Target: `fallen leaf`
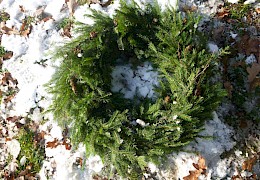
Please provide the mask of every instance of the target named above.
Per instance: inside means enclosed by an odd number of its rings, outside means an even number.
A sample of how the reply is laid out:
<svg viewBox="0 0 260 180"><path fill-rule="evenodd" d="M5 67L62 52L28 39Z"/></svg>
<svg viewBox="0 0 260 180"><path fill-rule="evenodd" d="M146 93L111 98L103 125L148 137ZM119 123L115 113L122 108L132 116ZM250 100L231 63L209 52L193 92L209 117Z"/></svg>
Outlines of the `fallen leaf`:
<svg viewBox="0 0 260 180"><path fill-rule="evenodd" d="M243 170L247 170L251 172L252 172L252 169L255 164L257 160L257 156L255 156L243 162L242 168Z"/></svg>
<svg viewBox="0 0 260 180"><path fill-rule="evenodd" d="M18 177L27 175L29 172L29 171L30 170L26 169L22 171L18 174Z"/></svg>
<svg viewBox="0 0 260 180"><path fill-rule="evenodd" d="M232 97L233 86L232 85L229 81L226 81L224 84L224 86L228 93L228 97Z"/></svg>
<svg viewBox="0 0 260 180"><path fill-rule="evenodd" d="M108 178L104 177L102 177L99 175L96 174L92 176L92 179L95 180L108 180Z"/></svg>
<svg viewBox="0 0 260 180"><path fill-rule="evenodd" d="M19 128L23 127L25 125L19 122L15 122L16 127Z"/></svg>
<svg viewBox="0 0 260 180"><path fill-rule="evenodd" d="M14 34L15 35L19 35L20 34L19 31L13 28L10 28L6 26L2 26L1 28L1 32L4 34L10 35Z"/></svg>
<svg viewBox="0 0 260 180"><path fill-rule="evenodd" d="M260 13L260 8L257 8L255 9L258 14Z"/></svg>
<svg viewBox="0 0 260 180"><path fill-rule="evenodd" d="M9 59L13 56L13 52L11 51L6 52L3 56L3 60L5 60Z"/></svg>
<svg viewBox="0 0 260 180"><path fill-rule="evenodd" d="M81 157L77 157L76 159L76 163L82 167L83 163L83 159Z"/></svg>
<svg viewBox="0 0 260 180"><path fill-rule="evenodd" d="M26 11L24 7L21 5L19 5L20 11L24 13Z"/></svg>
<svg viewBox="0 0 260 180"><path fill-rule="evenodd" d="M250 91L256 90L255 89L258 87L260 87L260 78L258 77L254 78L254 79L250 84L250 89L249 87Z"/></svg>
<svg viewBox="0 0 260 180"><path fill-rule="evenodd" d="M45 131L41 131L41 132L35 134L34 138L34 142L37 144L41 144L40 145L44 142L44 137L46 134L46 132Z"/></svg>
<svg viewBox="0 0 260 180"><path fill-rule="evenodd" d="M7 103L12 101L12 100L15 96L17 94L13 94L9 96L8 95L5 99L4 97L4 103L7 104Z"/></svg>
<svg viewBox="0 0 260 180"><path fill-rule="evenodd" d="M253 62L251 67L247 67L248 77L248 79L249 83L253 82L257 75L259 74L260 70L260 64L259 64L255 62Z"/></svg>
<svg viewBox="0 0 260 180"><path fill-rule="evenodd" d="M77 95L77 87L76 86L77 80L75 76L73 76L70 80L70 85L72 90L75 95Z"/></svg>
<svg viewBox="0 0 260 180"><path fill-rule="evenodd" d="M74 9L76 5L76 1L74 0L68 0L67 3L70 15L71 17L74 13Z"/></svg>
<svg viewBox="0 0 260 180"><path fill-rule="evenodd" d="M10 72L6 72L6 74L5 72L1 80L0 81L0 85L6 86L10 86L13 87L17 85L18 84L17 80L13 78Z"/></svg>
<svg viewBox="0 0 260 180"><path fill-rule="evenodd" d="M20 35L26 37L28 37L29 33L30 34L32 27L32 25L27 23L29 22L27 20L23 20L23 22L20 28Z"/></svg>
<svg viewBox="0 0 260 180"><path fill-rule="evenodd" d="M21 118L21 116L12 116L14 117L10 117L6 118L6 120L12 122L16 122L20 120Z"/></svg>
<svg viewBox="0 0 260 180"><path fill-rule="evenodd" d="M249 55L254 54L257 59L258 63L260 60L260 55L259 51L260 39L255 37L251 37L247 34L245 34L245 35L241 37L241 40L237 42L237 48L240 53L245 53L243 54Z"/></svg>
<svg viewBox="0 0 260 180"><path fill-rule="evenodd" d="M21 36L28 37L31 31L31 27L33 26L30 26L29 28L25 30L20 33Z"/></svg>
<svg viewBox="0 0 260 180"><path fill-rule="evenodd" d="M64 145L66 149L66 150L70 150L71 148L71 144L66 141L66 139L64 139L62 145Z"/></svg>
<svg viewBox="0 0 260 180"><path fill-rule="evenodd" d="M245 129L248 125L246 120L240 120L239 125L239 127L244 129L244 127Z"/></svg>
<svg viewBox="0 0 260 180"><path fill-rule="evenodd" d="M48 16L44 18L40 21L46 22L52 19L53 20L52 16Z"/></svg>
<svg viewBox="0 0 260 180"><path fill-rule="evenodd" d="M200 173L197 169L196 171L189 171L189 175L184 177L183 176L183 180L198 180L199 175L200 177Z"/></svg>
<svg viewBox="0 0 260 180"><path fill-rule="evenodd" d="M6 140L6 142L13 140L12 139L7 137Z"/></svg>
<svg viewBox="0 0 260 180"><path fill-rule="evenodd" d="M167 104L170 102L170 96L167 95L164 99L164 103Z"/></svg>
<svg viewBox="0 0 260 180"><path fill-rule="evenodd" d="M197 164L193 163L193 166L197 169L193 171L189 171L189 175L184 177L183 176L183 180L198 180L198 177L202 174L206 174L206 170L207 168L205 159L202 157L200 157Z"/></svg>
<svg viewBox="0 0 260 180"><path fill-rule="evenodd" d="M103 3L101 3L102 8L103 7L106 7L113 3L113 0L108 0L107 2Z"/></svg>
<svg viewBox="0 0 260 180"><path fill-rule="evenodd" d="M217 13L216 14L217 17L221 19L229 15L229 10L226 8L221 7Z"/></svg>
<svg viewBox="0 0 260 180"><path fill-rule="evenodd" d="M61 144L59 143L57 138L56 137L53 141L47 142L46 147L47 148L55 148L59 145Z"/></svg>
<svg viewBox="0 0 260 180"><path fill-rule="evenodd" d="M237 62L232 65L233 67L237 67L242 66L240 67L245 67L246 65L245 61L239 61Z"/></svg>
<svg viewBox="0 0 260 180"><path fill-rule="evenodd" d="M0 69L2 69L3 61L3 57L0 57Z"/></svg>

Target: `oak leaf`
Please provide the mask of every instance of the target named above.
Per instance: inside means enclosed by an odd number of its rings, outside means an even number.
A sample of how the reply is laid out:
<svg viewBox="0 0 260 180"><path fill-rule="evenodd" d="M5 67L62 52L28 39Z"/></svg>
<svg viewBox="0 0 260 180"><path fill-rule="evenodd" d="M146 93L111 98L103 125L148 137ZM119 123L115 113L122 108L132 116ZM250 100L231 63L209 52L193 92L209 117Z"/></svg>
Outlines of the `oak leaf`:
<svg viewBox="0 0 260 180"><path fill-rule="evenodd" d="M202 157L200 157L197 164L193 163L193 166L197 169L193 171L189 171L190 174L187 176L183 177L183 180L198 180L198 177L203 174L206 174L206 170L207 168L205 159Z"/></svg>
<svg viewBox="0 0 260 180"><path fill-rule="evenodd" d="M253 81L259 73L260 71L260 64L259 64L255 62L253 62L251 67L247 67L248 76L248 80L250 83L253 82Z"/></svg>
<svg viewBox="0 0 260 180"><path fill-rule="evenodd" d="M56 137L53 141L47 142L46 147L47 148L55 148L59 145L61 144L59 143L57 138Z"/></svg>
<svg viewBox="0 0 260 180"><path fill-rule="evenodd" d="M247 170L251 172L252 172L252 169L255 164L257 160L257 156L255 156L243 162L242 168L243 170Z"/></svg>

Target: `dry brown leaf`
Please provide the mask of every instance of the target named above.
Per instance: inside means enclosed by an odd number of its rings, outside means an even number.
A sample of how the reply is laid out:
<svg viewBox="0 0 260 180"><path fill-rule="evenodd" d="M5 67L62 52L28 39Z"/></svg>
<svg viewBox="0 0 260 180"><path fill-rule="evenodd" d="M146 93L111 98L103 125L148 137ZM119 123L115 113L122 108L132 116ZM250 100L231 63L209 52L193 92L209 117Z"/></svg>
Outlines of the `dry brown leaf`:
<svg viewBox="0 0 260 180"><path fill-rule="evenodd" d="M12 116L14 117L10 117L6 118L6 120L12 122L16 122L20 120L21 118L21 116Z"/></svg>
<svg viewBox="0 0 260 180"><path fill-rule="evenodd" d="M62 35L70 38L72 37L71 34L71 27L67 27L63 29L63 31Z"/></svg>
<svg viewBox="0 0 260 180"><path fill-rule="evenodd" d="M46 134L46 132L44 131L39 132L41 133L36 133L36 135L34 137L34 141L38 144L43 141L44 141L44 137Z"/></svg>
<svg viewBox="0 0 260 180"><path fill-rule="evenodd" d="M248 125L246 120L242 119L244 120L240 120L239 125L239 127L243 129L246 128L247 128Z"/></svg>
<svg viewBox="0 0 260 180"><path fill-rule="evenodd" d="M17 80L13 78L10 72L6 72L0 81L0 85L8 86L12 86L12 87L18 84Z"/></svg>
<svg viewBox="0 0 260 180"><path fill-rule="evenodd" d="M164 103L167 104L170 102L170 96L167 95L164 99Z"/></svg>
<svg viewBox="0 0 260 180"><path fill-rule="evenodd" d="M233 67L237 67L242 66L240 67L245 67L246 65L245 61L239 61L237 62L232 65Z"/></svg>
<svg viewBox="0 0 260 180"><path fill-rule="evenodd" d="M256 89L254 88L260 87L260 78L258 77L254 78L254 79L250 84L250 91L252 91Z"/></svg>
<svg viewBox="0 0 260 180"><path fill-rule="evenodd" d="M66 150L70 150L71 148L71 144L67 142L66 143L66 139L64 139L62 145L64 145L66 149Z"/></svg>
<svg viewBox="0 0 260 180"><path fill-rule="evenodd" d="M53 16L49 16L44 18L40 21L46 22L54 18L51 17Z"/></svg>
<svg viewBox="0 0 260 180"><path fill-rule="evenodd" d="M10 35L14 34L15 35L19 35L20 34L19 31L13 28L10 28L6 26L1 26L1 32L4 34Z"/></svg>
<svg viewBox="0 0 260 180"><path fill-rule="evenodd" d="M12 139L8 137L6 138L6 142L13 140Z"/></svg>
<svg viewBox="0 0 260 180"><path fill-rule="evenodd" d="M5 60L9 59L13 56L13 52L9 51L7 52L3 55L3 60Z"/></svg>
<svg viewBox="0 0 260 180"><path fill-rule="evenodd" d="M19 128L23 127L25 125L19 122L15 122L16 127Z"/></svg>
<svg viewBox="0 0 260 180"><path fill-rule="evenodd" d="M104 177L102 177L99 175L96 174L92 176L92 179L95 180L108 180L108 178Z"/></svg>
<svg viewBox="0 0 260 180"><path fill-rule="evenodd" d="M83 163L83 159L81 157L77 157L76 160L77 164L79 164L82 168Z"/></svg>
<svg viewBox="0 0 260 180"><path fill-rule="evenodd" d="M257 160L257 156L255 156L243 162L242 168L243 170L247 170L251 172L252 172L252 169L255 164Z"/></svg>
<svg viewBox="0 0 260 180"><path fill-rule="evenodd" d="M31 27L33 26L30 26L29 28L23 31L21 31L20 35L26 37L28 37L31 31Z"/></svg>
<svg viewBox="0 0 260 180"><path fill-rule="evenodd" d="M13 94L9 96L7 96L4 100L5 105L6 104L12 100L15 96L17 94Z"/></svg>
<svg viewBox="0 0 260 180"><path fill-rule="evenodd" d="M228 93L228 97L232 97L233 86L232 85L230 82L226 81L224 84L224 86Z"/></svg>
<svg viewBox="0 0 260 180"><path fill-rule="evenodd" d="M70 80L70 84L71 88L75 95L76 93L77 95L77 89L76 85L77 81L76 77L73 76Z"/></svg>
<svg viewBox="0 0 260 180"><path fill-rule="evenodd" d="M260 8L257 8L255 9L258 14L260 13Z"/></svg>
<svg viewBox="0 0 260 180"><path fill-rule="evenodd" d="M27 175L29 172L29 171L30 170L26 169L22 171L18 174L18 177Z"/></svg>
<svg viewBox="0 0 260 180"><path fill-rule="evenodd" d="M20 11L24 13L26 11L24 7L21 5L19 5Z"/></svg>
<svg viewBox="0 0 260 180"><path fill-rule="evenodd" d="M229 15L229 9L225 8L221 7L223 8L220 8L218 12L216 14L217 17L221 19Z"/></svg>
<svg viewBox="0 0 260 180"><path fill-rule="evenodd" d="M56 137L53 141L47 142L46 147L47 148L55 148L59 145L61 144L59 143L57 138Z"/></svg>
<svg viewBox="0 0 260 180"><path fill-rule="evenodd" d="M254 54L256 56L258 63L260 60L260 53L259 51L260 39L255 37L251 37L247 34L246 34L240 38L242 39L237 43L237 47L239 52L248 55Z"/></svg>
<svg viewBox="0 0 260 180"><path fill-rule="evenodd" d="M108 0L107 2L103 3L101 3L102 8L103 7L106 7L113 3L113 0Z"/></svg>
<svg viewBox="0 0 260 180"><path fill-rule="evenodd" d="M24 20L20 28L20 35L26 37L28 37L29 33L30 34L32 27L32 25L30 24L28 24L27 20Z"/></svg>
<svg viewBox="0 0 260 180"><path fill-rule="evenodd" d="M67 3L70 15L71 17L74 13L74 9L76 5L76 0L68 0Z"/></svg>
<svg viewBox="0 0 260 180"><path fill-rule="evenodd" d="M195 12L198 8L195 6L184 5L182 8L183 11L186 12Z"/></svg>
<svg viewBox="0 0 260 180"><path fill-rule="evenodd" d="M200 157L197 164L193 163L193 166L197 169L193 171L189 171L190 174L187 176L183 177L183 180L198 180L198 177L202 174L206 174L206 170L207 168L205 159L202 157Z"/></svg>
<svg viewBox="0 0 260 180"><path fill-rule="evenodd" d="M259 74L260 70L260 64L259 64L255 62L253 62L251 67L247 67L248 76L248 80L250 83L253 82L257 75Z"/></svg>
<svg viewBox="0 0 260 180"><path fill-rule="evenodd" d="M200 177L200 173L197 169L196 171L189 171L190 174L187 176L183 177L183 180L198 180L199 175Z"/></svg>

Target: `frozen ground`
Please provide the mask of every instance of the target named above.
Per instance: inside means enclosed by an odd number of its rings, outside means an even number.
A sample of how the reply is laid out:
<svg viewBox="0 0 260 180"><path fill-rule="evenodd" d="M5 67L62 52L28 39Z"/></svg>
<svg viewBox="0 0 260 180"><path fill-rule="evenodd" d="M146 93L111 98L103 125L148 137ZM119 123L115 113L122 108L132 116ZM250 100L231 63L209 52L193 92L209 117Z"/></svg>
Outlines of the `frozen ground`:
<svg viewBox="0 0 260 180"><path fill-rule="evenodd" d="M69 40L57 25L64 18L70 16L71 6L68 4L72 1L60 0L1 0L0 10L8 13L10 17L5 24L1 21L1 45L8 51L13 51L13 56L9 59L4 61L2 67L5 72L10 72L10 76L6 80L6 74L2 73L0 77L1 92L13 91L18 93L1 103L0 119L1 123L0 127L1 163L1 177L3 176L4 168L15 169L15 164L20 163L16 161L20 148L19 142L16 140L17 128L15 123L11 121L7 121L8 118L18 116L21 124L25 123L25 117L29 117L38 125L41 132L45 132L44 138L45 140L46 157L39 175L43 179L49 178L58 180L75 179L92 179L92 175L102 171L103 164L98 156L94 156L86 159L84 147L80 146L78 149L68 148L65 143L59 144L53 148L47 147L47 142L62 141L64 138L63 131L53 120L52 113L42 114L41 109L47 109L51 102L51 95L46 92L44 84L49 81L51 76L54 72L54 63L51 59L50 53L57 44L61 44ZM205 124L205 130L200 134L210 136L209 139L199 138L188 146L186 147L185 152L173 153L169 156L168 161L158 167L149 164L150 171L145 178L158 179L187 179L191 179L195 177L201 179L218 179L253 178L252 173L241 168L242 164L252 157L242 150L236 142L238 141L235 135L235 130L223 122L221 112L225 113L225 108L232 108L227 106L218 111L218 113L214 113L214 118ZM125 97L130 99L133 95L132 91L144 96L152 97L153 93L151 83L156 85L157 74L152 70L150 65L147 63L133 72L129 65L121 66L116 67L115 72L111 75L116 78L112 83L117 84L112 91L118 91L125 92ZM196 6L200 12L204 14L205 18L209 18L208 15L216 13L217 7L224 2L220 0L199 1L191 0L180 0L180 7L191 6ZM88 5L74 7L74 16L77 21L91 24L93 20L83 17L84 13L90 13ZM118 0L115 0L113 4L103 8L98 4L92 4L89 8L95 8L111 15L119 5ZM31 23L30 32L25 32L22 34L17 34L15 30L19 30L23 24L23 20L30 16L36 19ZM259 156L256 162L250 162L253 166L253 172L260 176ZM159 0L163 8L167 3L176 8L176 1ZM245 137L249 144L253 142L260 146L259 139L252 137ZM9 152L13 157L9 166L4 166ZM218 47L212 42L208 45L212 52L218 51ZM231 155L223 158L222 154L231 150ZM228 0L233 3L237 3L236 0ZM254 131L259 133L259 126ZM68 138L66 143L70 144ZM253 3L248 0L247 3ZM147 0L148 3L153 1ZM134 79L130 82L130 78ZM138 75L133 76L134 73Z"/></svg>

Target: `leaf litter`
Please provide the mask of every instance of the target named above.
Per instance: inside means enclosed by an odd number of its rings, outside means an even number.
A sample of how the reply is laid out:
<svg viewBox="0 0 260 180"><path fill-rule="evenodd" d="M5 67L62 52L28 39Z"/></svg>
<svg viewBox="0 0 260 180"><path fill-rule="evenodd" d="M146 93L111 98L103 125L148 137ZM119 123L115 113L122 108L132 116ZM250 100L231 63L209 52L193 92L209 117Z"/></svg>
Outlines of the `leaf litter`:
<svg viewBox="0 0 260 180"><path fill-rule="evenodd" d="M5 23L1 23L1 33L8 35L16 35L25 37L30 39L30 33L33 31L32 26L24 21L19 29L17 29L13 26L9 26L7 27ZM258 42L253 38L247 36L243 36L240 41L243 43L238 43L238 48L241 53L245 53L246 55L255 54L256 56L257 44ZM193 166L196 170L191 170L186 178L191 178L195 179L207 174L206 171L209 171L209 169L206 165L206 159L200 157L197 163L193 162ZM47 148L54 150L60 146L66 151L70 151L71 147L70 143L67 138L61 135L61 138L57 138L53 137L54 139L46 141L45 144ZM247 70L248 74L248 81L252 84L257 81L259 72L258 65L253 63ZM4 79L1 78L1 85L8 86L13 86L14 90L17 86L18 82L15 82L15 79L8 73L4 75ZM68 9L68 13L72 16L77 9L78 4L76 4L74 0L65 1ZM253 159L249 159L243 162L243 170L251 170L257 162L253 157ZM220 19L224 19L229 17L230 13L229 9L225 9L220 10L217 15ZM6 118L5 117L5 121L15 122L23 120L23 116L17 115L11 115ZM37 134L37 138L35 140L37 143L41 141L48 136L49 136L49 132L45 129L47 131L42 131ZM34 10L39 11L33 15L35 17L43 16L42 15L44 12L44 6ZM108 7L112 5L112 1L106 1L105 3L99 1L94 4L99 4L103 7ZM83 156L77 153L76 158L81 166L85 160ZM4 102L6 104L10 102L15 98L15 94L11 94ZM225 86L229 91L229 94L232 95L232 85L228 81ZM20 6L20 10L23 14L28 12L26 5ZM46 19L41 19L40 22L46 22L52 19L52 16L47 16ZM65 36L69 36L71 30L72 29L68 28ZM12 175L5 175L11 179L15 177L11 174ZM57 160L58 164L52 167L60 167L60 166ZM166 98L165 102L169 102L169 98ZM8 59L13 58L10 54ZM23 175L26 175L26 172L23 172ZM7 140L12 138L6 137ZM37 129L37 126L33 127ZM185 169L185 166L182 167ZM107 5L104 4L107 3ZM259 63L259 57L258 60Z"/></svg>

